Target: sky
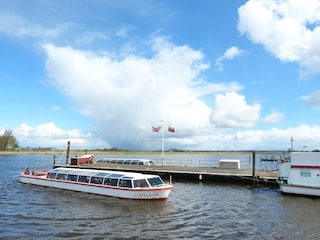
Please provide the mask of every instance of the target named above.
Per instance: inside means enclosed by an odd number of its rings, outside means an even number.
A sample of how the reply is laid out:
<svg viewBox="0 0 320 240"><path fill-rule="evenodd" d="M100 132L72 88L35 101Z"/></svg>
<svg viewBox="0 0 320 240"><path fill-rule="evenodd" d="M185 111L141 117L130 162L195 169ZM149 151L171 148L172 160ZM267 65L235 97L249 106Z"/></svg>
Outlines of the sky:
<svg viewBox="0 0 320 240"><path fill-rule="evenodd" d="M163 135L165 149L198 150L289 150L320 150L320 0L234 0L230 1L194 0L81 0L28 0L0 0L0 73L1 89L0 134L10 128L21 147L49 147L64 150L70 140L72 149L101 149L116 148L126 150L161 150ZM161 132L152 132L153 125L162 127ZM175 132L168 132L168 126L174 127Z"/></svg>

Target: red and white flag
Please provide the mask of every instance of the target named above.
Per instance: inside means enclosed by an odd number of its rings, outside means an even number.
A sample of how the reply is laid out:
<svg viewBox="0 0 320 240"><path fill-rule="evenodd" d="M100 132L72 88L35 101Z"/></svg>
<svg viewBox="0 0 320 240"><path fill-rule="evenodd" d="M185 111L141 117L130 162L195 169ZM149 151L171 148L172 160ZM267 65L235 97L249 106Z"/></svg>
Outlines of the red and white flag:
<svg viewBox="0 0 320 240"><path fill-rule="evenodd" d="M162 128L158 126L156 127L153 126L152 128L153 132L159 132L161 129Z"/></svg>

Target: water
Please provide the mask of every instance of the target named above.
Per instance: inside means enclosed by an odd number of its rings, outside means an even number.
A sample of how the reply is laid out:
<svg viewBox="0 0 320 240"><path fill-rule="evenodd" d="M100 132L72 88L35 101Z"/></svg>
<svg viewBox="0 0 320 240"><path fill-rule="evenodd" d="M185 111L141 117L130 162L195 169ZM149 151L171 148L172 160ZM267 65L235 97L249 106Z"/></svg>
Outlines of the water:
<svg viewBox="0 0 320 240"><path fill-rule="evenodd" d="M126 200L29 185L19 183L19 171L25 168L36 167L40 169L49 169L52 164L52 155L16 155L12 156L0 156L0 239L317 239L320 234L320 199L281 195L277 189L210 183L174 181L174 188L169 197L166 201L150 201ZM195 157L192 155L185 155L183 159ZM209 156L201 156L205 159Z"/></svg>

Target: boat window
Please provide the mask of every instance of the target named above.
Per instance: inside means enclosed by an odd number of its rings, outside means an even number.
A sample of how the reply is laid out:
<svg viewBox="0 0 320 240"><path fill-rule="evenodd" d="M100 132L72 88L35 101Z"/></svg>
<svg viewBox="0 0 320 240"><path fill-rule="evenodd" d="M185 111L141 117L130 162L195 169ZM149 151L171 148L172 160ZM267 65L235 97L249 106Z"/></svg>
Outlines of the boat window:
<svg viewBox="0 0 320 240"><path fill-rule="evenodd" d="M309 170L300 170L300 175L303 177L311 177L311 171Z"/></svg>
<svg viewBox="0 0 320 240"><path fill-rule="evenodd" d="M159 178L161 177L157 177L153 178L149 178L148 180L151 186L153 186L162 185L163 183L161 179Z"/></svg>
<svg viewBox="0 0 320 240"><path fill-rule="evenodd" d="M108 175L110 175L110 173L106 172L108 173L102 172L100 172L96 174L93 176L98 177L104 177Z"/></svg>
<svg viewBox="0 0 320 240"><path fill-rule="evenodd" d="M130 164L131 160L124 160L124 164Z"/></svg>
<svg viewBox="0 0 320 240"><path fill-rule="evenodd" d="M48 178L55 179L56 175L56 173L50 172L48 172L47 177Z"/></svg>
<svg viewBox="0 0 320 240"><path fill-rule="evenodd" d="M70 174L68 174L67 179L69 181L77 181L77 179L78 175Z"/></svg>
<svg viewBox="0 0 320 240"><path fill-rule="evenodd" d="M91 177L91 183L96 184L102 184L103 180L103 178L101 177Z"/></svg>
<svg viewBox="0 0 320 240"><path fill-rule="evenodd" d="M65 180L67 175L68 174L57 173L56 178L57 179L61 180Z"/></svg>
<svg viewBox="0 0 320 240"><path fill-rule="evenodd" d="M131 180L124 179L120 179L119 182L119 187L133 188L132 187L132 185Z"/></svg>
<svg viewBox="0 0 320 240"><path fill-rule="evenodd" d="M115 186L119 185L118 184L118 179L109 178L105 178L104 185Z"/></svg>
<svg viewBox="0 0 320 240"><path fill-rule="evenodd" d="M139 160L132 160L131 163L133 165L139 164Z"/></svg>
<svg viewBox="0 0 320 240"><path fill-rule="evenodd" d="M79 176L78 181L78 182L82 182L89 183L90 177L88 176Z"/></svg>
<svg viewBox="0 0 320 240"><path fill-rule="evenodd" d="M108 177L112 178L119 178L125 176L122 174L113 174Z"/></svg>
<svg viewBox="0 0 320 240"><path fill-rule="evenodd" d="M134 188L137 188L148 187L148 184L146 180L144 179L138 179L140 180L135 180L133 181L134 185Z"/></svg>

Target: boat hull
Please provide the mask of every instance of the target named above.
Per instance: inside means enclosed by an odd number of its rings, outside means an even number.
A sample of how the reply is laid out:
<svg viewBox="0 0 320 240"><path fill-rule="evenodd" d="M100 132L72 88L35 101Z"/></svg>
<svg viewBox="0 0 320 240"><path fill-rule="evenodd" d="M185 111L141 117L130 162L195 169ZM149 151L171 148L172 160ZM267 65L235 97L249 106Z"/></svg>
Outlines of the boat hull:
<svg viewBox="0 0 320 240"><path fill-rule="evenodd" d="M145 188L134 188L132 189L116 187L103 185L99 185L87 183L74 182L57 180L58 179L48 179L45 175L41 176L28 175L21 173L20 178L20 182L23 183L30 184L47 187L51 187L61 189L87 193L106 196L128 199L153 200L163 200L167 199L173 187L169 184L161 187Z"/></svg>
<svg viewBox="0 0 320 240"><path fill-rule="evenodd" d="M315 196L320 197L320 188L318 187L313 187L303 186L288 184L281 184L280 187L280 191L284 193L299 195L310 196Z"/></svg>

